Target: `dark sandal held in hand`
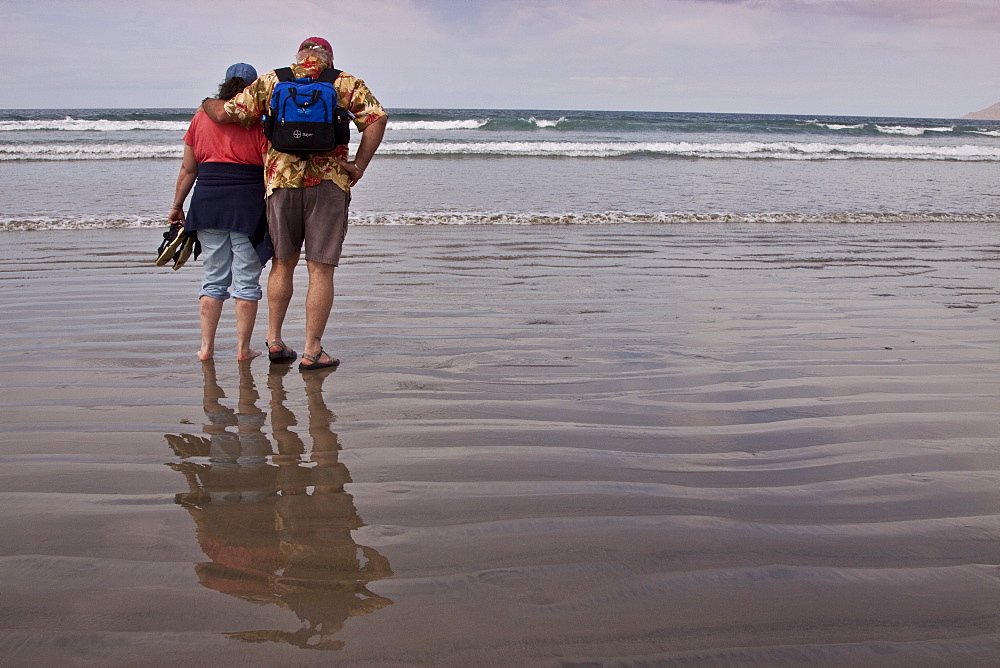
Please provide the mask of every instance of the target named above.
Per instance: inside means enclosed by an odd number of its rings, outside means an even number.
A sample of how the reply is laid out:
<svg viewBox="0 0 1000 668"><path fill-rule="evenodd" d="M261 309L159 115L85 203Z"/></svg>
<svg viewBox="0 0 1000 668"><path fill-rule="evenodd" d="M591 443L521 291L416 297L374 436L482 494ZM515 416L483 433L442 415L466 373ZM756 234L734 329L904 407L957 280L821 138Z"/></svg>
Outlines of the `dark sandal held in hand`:
<svg viewBox="0 0 1000 668"><path fill-rule="evenodd" d="M297 353L288 347L281 341L275 341L266 343L268 351L269 360L274 363L290 363L297 358ZM273 352L270 350L273 347L280 347L281 351Z"/></svg>
<svg viewBox="0 0 1000 668"><path fill-rule="evenodd" d="M309 360L312 364L305 364L305 362L300 362L298 369L301 371L308 371L329 368L336 367L340 364L340 360L329 356L329 361L325 362L319 362L319 358L326 352L321 348L320 354L314 355L316 356L303 353L303 360Z"/></svg>

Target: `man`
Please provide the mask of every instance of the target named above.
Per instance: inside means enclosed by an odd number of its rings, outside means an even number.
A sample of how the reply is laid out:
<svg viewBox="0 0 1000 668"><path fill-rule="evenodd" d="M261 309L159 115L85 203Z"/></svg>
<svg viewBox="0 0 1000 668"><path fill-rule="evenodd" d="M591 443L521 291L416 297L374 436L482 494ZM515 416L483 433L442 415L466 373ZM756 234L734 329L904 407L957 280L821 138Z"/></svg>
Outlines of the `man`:
<svg viewBox="0 0 1000 668"><path fill-rule="evenodd" d="M387 120L386 112L361 79L342 72L335 82L339 105L354 114L354 124L363 135L354 160L348 160L348 146L339 146L331 152L313 155L305 159L269 148L265 161L266 198L269 229L275 253L267 285L269 316L267 344L271 361L292 362L298 355L282 341L282 327L293 292L293 272L304 244L309 279L306 300L305 344L299 370L305 371L338 366L339 360L324 352L321 342L334 300L334 273L339 261L346 231L350 190L362 177L383 138ZM206 98L201 107L214 120L221 123L238 123L248 128L259 122L267 111L271 94L278 81L277 73L269 71L228 102ZM295 77L318 77L322 70L333 65L333 51L327 39L311 37L301 43L292 71Z"/></svg>

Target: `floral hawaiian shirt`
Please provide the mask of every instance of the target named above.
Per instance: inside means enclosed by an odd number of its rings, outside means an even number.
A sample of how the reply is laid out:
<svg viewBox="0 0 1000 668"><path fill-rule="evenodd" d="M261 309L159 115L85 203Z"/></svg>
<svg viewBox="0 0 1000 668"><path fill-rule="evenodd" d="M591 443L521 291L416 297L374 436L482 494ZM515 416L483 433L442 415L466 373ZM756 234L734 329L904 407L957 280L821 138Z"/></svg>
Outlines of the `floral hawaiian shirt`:
<svg viewBox="0 0 1000 668"><path fill-rule="evenodd" d="M265 161L266 194L270 195L275 188L300 188L318 185L322 180L331 180L346 192L350 190L350 177L344 169L334 161L336 157L348 159L348 147L343 145L328 153L317 154L305 159L269 148ZM343 71L334 84L338 94L338 105L353 113L355 126L361 131L387 114L362 80ZM272 92L279 79L273 70L261 76L243 91L227 102L225 108L229 116L247 129L260 122L267 110ZM323 65L315 61L291 65L295 78L308 77L317 77Z"/></svg>

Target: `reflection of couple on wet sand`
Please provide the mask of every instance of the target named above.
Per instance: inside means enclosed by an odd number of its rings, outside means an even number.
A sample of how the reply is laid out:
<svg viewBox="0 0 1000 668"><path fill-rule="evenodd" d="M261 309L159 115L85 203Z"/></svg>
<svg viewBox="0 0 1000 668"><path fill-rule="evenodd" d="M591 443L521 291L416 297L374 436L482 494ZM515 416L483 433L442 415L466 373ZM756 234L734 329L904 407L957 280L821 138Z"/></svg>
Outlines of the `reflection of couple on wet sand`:
<svg viewBox="0 0 1000 668"><path fill-rule="evenodd" d="M368 591L366 584L392 575L388 561L374 549L356 544L350 532L362 526L351 496L343 488L351 480L346 466L338 460L340 444L330 425L336 419L323 400L322 383L333 368L304 376L309 415L308 432L313 445L310 452L301 437L289 428L298 425L295 416L285 405L284 377L290 367L273 365L268 376L272 433L277 453L262 429L267 415L256 405L259 398L249 364L241 364L238 400L235 410L220 403L226 396L216 380L214 362L206 361L204 365L205 437L188 434L165 435L172 449L182 460L207 459L207 463L184 461L169 464L186 477L189 491L176 495L176 502L186 508L196 523L198 544L211 561L194 566L202 586L255 603L273 603L294 613L303 622L299 631L261 630L227 634L249 642L284 642L310 649L340 649L344 643L331 639L349 617L371 613L393 602Z"/></svg>

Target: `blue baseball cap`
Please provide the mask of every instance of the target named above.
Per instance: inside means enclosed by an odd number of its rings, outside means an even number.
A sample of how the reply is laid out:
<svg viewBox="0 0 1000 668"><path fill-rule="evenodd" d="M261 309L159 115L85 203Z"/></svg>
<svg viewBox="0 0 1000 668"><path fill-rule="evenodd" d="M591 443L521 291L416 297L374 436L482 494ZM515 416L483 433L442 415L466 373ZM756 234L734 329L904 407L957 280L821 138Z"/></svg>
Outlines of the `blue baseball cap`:
<svg viewBox="0 0 1000 668"><path fill-rule="evenodd" d="M230 66L227 70L225 75L227 80L237 77L241 78L248 84L254 81L257 77L257 72L251 65L244 63L237 63Z"/></svg>

